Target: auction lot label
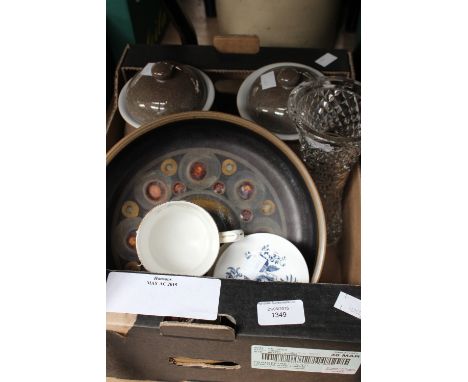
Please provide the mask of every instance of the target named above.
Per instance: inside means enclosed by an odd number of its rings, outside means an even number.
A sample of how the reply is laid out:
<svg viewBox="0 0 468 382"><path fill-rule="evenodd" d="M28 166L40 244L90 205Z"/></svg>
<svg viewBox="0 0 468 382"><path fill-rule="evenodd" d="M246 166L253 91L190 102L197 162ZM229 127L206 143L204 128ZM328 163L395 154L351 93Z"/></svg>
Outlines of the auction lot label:
<svg viewBox="0 0 468 382"><path fill-rule="evenodd" d="M259 302L257 305L257 312L258 324L262 326L282 325L299 324L305 323L304 307L302 300L289 300L285 301L273 301Z"/></svg>

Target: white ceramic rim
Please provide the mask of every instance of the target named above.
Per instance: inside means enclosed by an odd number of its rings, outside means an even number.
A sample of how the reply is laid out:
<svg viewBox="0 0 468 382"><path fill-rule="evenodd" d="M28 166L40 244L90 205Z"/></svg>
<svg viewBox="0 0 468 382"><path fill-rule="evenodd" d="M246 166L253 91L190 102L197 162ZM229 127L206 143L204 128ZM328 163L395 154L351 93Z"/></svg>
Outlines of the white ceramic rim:
<svg viewBox="0 0 468 382"><path fill-rule="evenodd" d="M192 276L202 276L211 269L218 256L220 246L219 239L219 232L215 221L207 211L201 207L193 203L185 201L169 201L152 208L143 218L138 228L136 235L136 249L139 260L146 270L153 273L170 274L182 274ZM210 253L207 253L202 263L198 268L177 273L172 270L165 268L156 262L155 258L149 252L145 254L144 245L142 243L149 234L154 218L159 211L166 208L170 208L171 205L176 205L188 207L195 209L205 218L209 225L207 228L212 239L212 247Z"/></svg>
<svg viewBox="0 0 468 382"><path fill-rule="evenodd" d="M118 108L121 115L124 120L130 125L135 128L138 128L143 125L137 122L128 112L126 107L125 98L124 94L125 94L130 82L133 79L129 79L125 84L119 94L118 101ZM205 104L202 109L202 111L206 111L210 110L214 101L215 95L215 89L213 83L209 77L204 72L197 68L191 66L189 67L193 69L200 74L204 81L207 88L207 96Z"/></svg>
<svg viewBox="0 0 468 382"><path fill-rule="evenodd" d="M282 62L265 66L258 69L245 78L240 87L238 91L236 101L238 110L241 117L250 121L254 122L258 124L247 111L247 102L248 92L252 86L255 81L263 74L268 71L276 68L282 66L290 66L309 70L321 77L325 77L323 73L309 66L302 64L291 62ZM274 134L279 138L285 141L299 140L299 134L278 134L273 132L269 130L267 126L260 125Z"/></svg>
<svg viewBox="0 0 468 382"><path fill-rule="evenodd" d="M125 94L131 80L131 78L123 87L119 95L118 102L118 108L121 115L125 122L135 128L139 128L141 125L133 119L127 111L126 107L124 94Z"/></svg>
<svg viewBox="0 0 468 382"><path fill-rule="evenodd" d="M197 68L193 67L192 68L199 72L204 79L207 87L208 95L207 93L207 98L204 106L201 111L206 111L210 110L214 101L215 95L215 89L213 83L207 74Z"/></svg>
<svg viewBox="0 0 468 382"><path fill-rule="evenodd" d="M272 237L271 241L276 240L283 242L283 244L291 248L285 253L281 253L289 258L289 259L294 258L298 262L302 264L302 268L306 273L306 277L301 281L297 281L297 283L310 283L310 275L307 264L304 257L298 248L290 241L283 237L279 235L268 233L255 233L247 235L244 239L239 241L232 243L228 246L221 252L213 270L213 277L220 278L225 278L217 275L218 265L222 258L229 256L229 251L233 245L242 243L242 241L252 237L265 236ZM236 255L237 258L240 255Z"/></svg>

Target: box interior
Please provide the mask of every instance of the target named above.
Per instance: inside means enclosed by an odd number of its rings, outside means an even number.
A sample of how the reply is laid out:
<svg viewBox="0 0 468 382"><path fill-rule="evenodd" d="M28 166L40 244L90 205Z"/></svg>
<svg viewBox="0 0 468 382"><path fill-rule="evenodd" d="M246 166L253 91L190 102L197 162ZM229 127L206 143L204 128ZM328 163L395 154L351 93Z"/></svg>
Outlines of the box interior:
<svg viewBox="0 0 468 382"><path fill-rule="evenodd" d="M221 54L211 47L189 46L160 46L156 49L145 46L127 46L117 67L114 82L114 95L107 112L106 141L106 147L107 151L126 135L130 134L136 129L125 123L118 110L117 102L120 91L127 81L131 79L146 63L164 59L187 63L191 65L197 66L207 74L213 82L216 92L214 104L211 110L223 112L239 116L236 101L237 92L243 80L256 69L264 65L279 61L278 54L284 62L284 57L288 57L288 61L312 65L319 69L318 65L313 61L314 55L309 52L314 51L319 58L323 51L296 49L286 49L288 53L280 48L261 48L260 54ZM327 247L326 257L320 281L324 283L342 283L360 286L360 169L358 164L352 172L348 180L343 199L343 234L338 245ZM332 51L339 58L336 63L325 71L321 70L325 75L338 75L353 78L354 74L351 55L343 50ZM291 141L286 143L300 157L298 142ZM213 62L217 63L217 68L213 68Z"/></svg>

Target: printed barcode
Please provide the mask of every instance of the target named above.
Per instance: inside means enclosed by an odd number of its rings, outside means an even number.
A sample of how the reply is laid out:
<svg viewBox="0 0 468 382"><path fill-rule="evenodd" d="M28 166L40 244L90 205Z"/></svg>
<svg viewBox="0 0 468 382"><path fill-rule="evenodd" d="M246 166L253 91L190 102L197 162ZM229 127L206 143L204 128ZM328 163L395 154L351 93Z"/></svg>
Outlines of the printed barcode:
<svg viewBox="0 0 468 382"><path fill-rule="evenodd" d="M310 356L304 356L292 354L262 353L262 360L274 361L294 363L320 364L323 365L349 365L351 358L324 357Z"/></svg>

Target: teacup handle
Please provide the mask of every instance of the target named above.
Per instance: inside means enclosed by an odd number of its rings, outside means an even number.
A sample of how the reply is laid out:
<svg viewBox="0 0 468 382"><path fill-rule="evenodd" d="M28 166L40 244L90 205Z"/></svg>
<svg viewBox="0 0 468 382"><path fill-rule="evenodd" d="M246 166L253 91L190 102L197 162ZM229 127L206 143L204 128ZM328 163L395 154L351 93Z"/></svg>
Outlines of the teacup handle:
<svg viewBox="0 0 468 382"><path fill-rule="evenodd" d="M233 231L220 232L219 235L219 239L220 243L231 243L239 240L243 238L244 238L244 234L243 230L231 230Z"/></svg>

